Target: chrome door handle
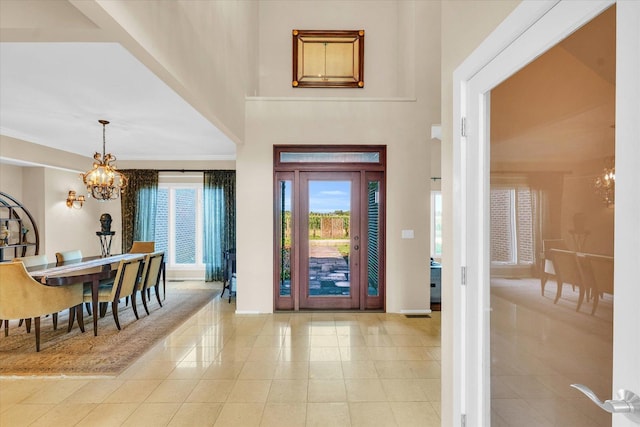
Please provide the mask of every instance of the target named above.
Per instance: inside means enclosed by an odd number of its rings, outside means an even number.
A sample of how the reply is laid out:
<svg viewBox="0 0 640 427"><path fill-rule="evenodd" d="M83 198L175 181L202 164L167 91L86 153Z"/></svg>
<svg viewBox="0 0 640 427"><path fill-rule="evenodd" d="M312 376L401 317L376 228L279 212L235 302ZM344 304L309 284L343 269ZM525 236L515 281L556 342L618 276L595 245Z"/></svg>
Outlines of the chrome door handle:
<svg viewBox="0 0 640 427"><path fill-rule="evenodd" d="M580 391L588 397L602 409L610 413L624 413L627 417L629 419L635 423L640 424L640 396L630 391L622 389L618 391L618 400L607 400L602 402L590 388L581 384L571 384L572 387Z"/></svg>

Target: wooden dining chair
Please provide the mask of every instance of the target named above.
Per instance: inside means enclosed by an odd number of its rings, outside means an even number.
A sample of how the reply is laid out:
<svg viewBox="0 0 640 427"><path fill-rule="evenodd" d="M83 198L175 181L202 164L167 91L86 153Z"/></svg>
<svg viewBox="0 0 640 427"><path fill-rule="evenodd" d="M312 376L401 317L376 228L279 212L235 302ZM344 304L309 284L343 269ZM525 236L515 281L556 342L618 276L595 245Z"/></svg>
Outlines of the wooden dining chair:
<svg viewBox="0 0 640 427"><path fill-rule="evenodd" d="M150 297L150 292L151 288L154 288L157 300L162 308L159 287L164 257L164 251L159 251L145 255L144 265L140 280L138 283L137 288L141 295L144 308L148 316L149 312L147 301Z"/></svg>
<svg viewBox="0 0 640 427"><path fill-rule="evenodd" d="M144 257L142 256L120 261L114 282L110 284L100 285L98 293L98 303L111 303L111 307L114 320L119 331L121 328L118 317L118 304L120 299L131 296L132 300L132 306L136 319L139 318L136 305L136 297L134 291L137 285L142 267ZM92 303L92 293L91 289L84 289L84 302ZM97 307L93 307L93 311L97 310Z"/></svg>
<svg viewBox="0 0 640 427"><path fill-rule="evenodd" d="M578 312L584 300L586 292L586 287L581 272L576 253L571 251L556 249L551 249L550 252L555 271L557 286L556 296L554 300L554 305L561 298L563 285L565 283L579 287L579 297L576 310Z"/></svg>
<svg viewBox="0 0 640 427"><path fill-rule="evenodd" d="M72 251L68 251L58 252L56 254L56 262L58 263L62 263L68 261L78 260L83 258L83 254L82 254L81 250L70 250Z"/></svg>
<svg viewBox="0 0 640 427"><path fill-rule="evenodd" d="M155 242L153 241L134 241L130 250L129 253L153 253L155 250Z"/></svg>
<svg viewBox="0 0 640 427"><path fill-rule="evenodd" d="M22 262L13 262L9 263L0 263L0 319L34 319L35 329L36 351L40 352L40 318L47 314L69 309L69 323L68 330L70 332L77 313L79 327L84 333L84 325L81 306L83 299L83 287L82 283L57 287L43 285L30 276Z"/></svg>

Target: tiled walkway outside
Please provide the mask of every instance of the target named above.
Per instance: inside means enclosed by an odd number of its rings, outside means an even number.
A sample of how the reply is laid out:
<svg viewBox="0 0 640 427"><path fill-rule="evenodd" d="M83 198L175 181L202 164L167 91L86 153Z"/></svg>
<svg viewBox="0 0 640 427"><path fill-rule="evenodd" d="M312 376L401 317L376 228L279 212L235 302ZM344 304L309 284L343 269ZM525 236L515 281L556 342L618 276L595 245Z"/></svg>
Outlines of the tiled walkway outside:
<svg viewBox="0 0 640 427"><path fill-rule="evenodd" d="M344 258L339 251L337 245L343 242L349 243L349 240L339 241L318 241L310 240L309 277L309 291L311 295L350 295L349 266Z"/></svg>
<svg viewBox="0 0 640 427"><path fill-rule="evenodd" d="M440 426L440 312L433 313L431 318L407 318L403 315L372 313L296 313L244 316L234 314L235 304L216 298L119 376L99 378L5 378L0 380L0 426L155 426L320 426L401 426ZM162 315L160 309L150 315Z"/></svg>

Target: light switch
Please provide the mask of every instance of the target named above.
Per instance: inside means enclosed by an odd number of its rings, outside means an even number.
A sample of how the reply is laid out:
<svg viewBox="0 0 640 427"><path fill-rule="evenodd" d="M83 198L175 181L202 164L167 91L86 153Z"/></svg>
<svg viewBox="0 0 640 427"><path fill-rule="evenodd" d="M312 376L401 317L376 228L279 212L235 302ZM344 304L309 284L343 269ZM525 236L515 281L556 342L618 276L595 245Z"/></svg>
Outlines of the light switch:
<svg viewBox="0 0 640 427"><path fill-rule="evenodd" d="M402 230L402 236L401 234L402 239L413 239L414 237L414 230Z"/></svg>

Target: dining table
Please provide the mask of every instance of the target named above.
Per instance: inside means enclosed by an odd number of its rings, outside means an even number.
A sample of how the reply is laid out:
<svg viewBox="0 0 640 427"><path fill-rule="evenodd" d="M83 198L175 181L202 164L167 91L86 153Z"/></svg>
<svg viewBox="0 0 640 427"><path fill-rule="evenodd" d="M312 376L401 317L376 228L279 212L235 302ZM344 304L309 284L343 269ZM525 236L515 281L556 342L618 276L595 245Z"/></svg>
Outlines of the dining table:
<svg viewBox="0 0 640 427"><path fill-rule="evenodd" d="M27 269L28 273L36 280L45 285L50 286L63 286L78 283L90 284L92 296L92 314L93 320L94 336L97 336L97 326L99 313L98 302L98 294L100 284L115 278L121 260L127 260L141 256L143 254L122 254L105 257L99 256L84 257L80 259L29 267Z"/></svg>

